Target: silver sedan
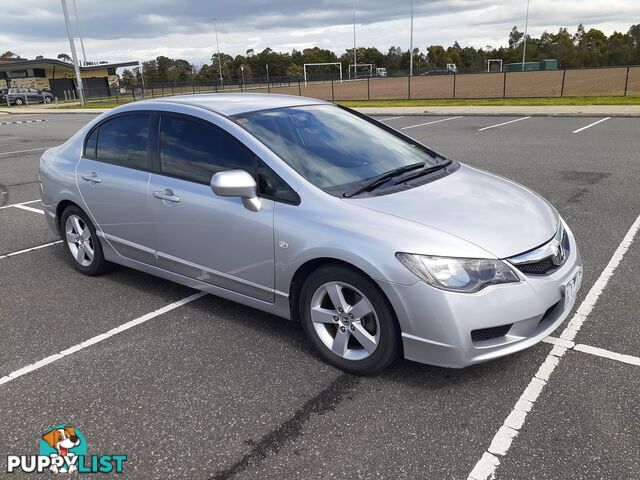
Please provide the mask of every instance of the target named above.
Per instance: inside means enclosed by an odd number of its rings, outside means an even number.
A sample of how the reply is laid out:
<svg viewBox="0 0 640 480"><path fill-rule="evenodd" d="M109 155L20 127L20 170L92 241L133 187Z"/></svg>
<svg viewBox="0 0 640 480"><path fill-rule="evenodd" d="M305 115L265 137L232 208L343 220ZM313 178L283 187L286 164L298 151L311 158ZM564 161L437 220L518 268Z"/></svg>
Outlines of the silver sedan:
<svg viewBox="0 0 640 480"><path fill-rule="evenodd" d="M113 263L140 270L301 323L320 356L342 370L362 374L378 371L399 357L446 367L462 367L513 353L535 344L555 330L569 315L582 279L581 258L571 230L547 201L519 184L455 161L363 114L319 100L281 95L218 94L175 97L129 104L97 117L61 146L45 151L40 162L42 198L48 224L61 235L72 266L86 275L98 275Z"/></svg>

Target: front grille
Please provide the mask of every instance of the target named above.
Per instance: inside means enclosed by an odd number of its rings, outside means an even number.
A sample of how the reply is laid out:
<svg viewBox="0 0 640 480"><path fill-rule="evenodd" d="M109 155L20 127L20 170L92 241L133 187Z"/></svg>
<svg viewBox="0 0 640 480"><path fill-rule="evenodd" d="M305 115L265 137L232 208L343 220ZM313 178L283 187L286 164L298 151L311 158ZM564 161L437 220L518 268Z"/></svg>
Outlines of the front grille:
<svg viewBox="0 0 640 480"><path fill-rule="evenodd" d="M542 260L534 263L531 263L515 265L519 270L525 274L534 275L547 275L557 270L560 266L554 264L551 258L546 258Z"/></svg>
<svg viewBox="0 0 640 480"><path fill-rule="evenodd" d="M501 337L506 335L512 326L514 324L509 324L500 326L482 329L473 330L471 333L471 337L473 342L477 342L482 341L489 340Z"/></svg>

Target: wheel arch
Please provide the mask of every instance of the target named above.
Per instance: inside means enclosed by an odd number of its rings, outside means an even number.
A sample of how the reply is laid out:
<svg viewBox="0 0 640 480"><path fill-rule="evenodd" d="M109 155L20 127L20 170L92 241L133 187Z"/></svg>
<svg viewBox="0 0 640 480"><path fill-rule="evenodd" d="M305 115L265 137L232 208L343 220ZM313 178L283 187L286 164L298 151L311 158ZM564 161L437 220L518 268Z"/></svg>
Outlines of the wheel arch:
<svg viewBox="0 0 640 480"><path fill-rule="evenodd" d="M70 206L74 206L78 208L84 212L84 209L77 203L71 200L65 199L59 202L56 206L55 215L56 213L56 225L60 235L62 231L61 221L63 212Z"/></svg>

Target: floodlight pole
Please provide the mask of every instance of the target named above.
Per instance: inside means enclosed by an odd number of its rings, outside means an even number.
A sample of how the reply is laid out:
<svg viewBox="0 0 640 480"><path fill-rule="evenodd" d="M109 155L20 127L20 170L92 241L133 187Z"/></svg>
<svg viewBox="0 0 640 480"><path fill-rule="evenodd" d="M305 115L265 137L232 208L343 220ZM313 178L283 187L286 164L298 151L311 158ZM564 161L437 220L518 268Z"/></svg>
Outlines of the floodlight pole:
<svg viewBox="0 0 640 480"><path fill-rule="evenodd" d="M413 0L411 0L410 5L410 66L409 75L413 77Z"/></svg>
<svg viewBox="0 0 640 480"><path fill-rule="evenodd" d="M353 47L354 67L354 78L357 78L357 69L356 42L356 25L355 21L356 17L355 2L353 4L353 39L354 43Z"/></svg>
<svg viewBox="0 0 640 480"><path fill-rule="evenodd" d="M525 21L525 27L524 36L523 49L522 70L523 72L525 69L526 47L527 41L528 22L529 10L529 6L530 0L527 0L526 14Z"/></svg>
<svg viewBox="0 0 640 480"><path fill-rule="evenodd" d="M78 63L77 55L70 24L66 0L61 0L65 21L69 41L72 55L77 84L78 92L80 99L81 105L85 105L84 91Z"/></svg>
<svg viewBox="0 0 640 480"><path fill-rule="evenodd" d="M218 17L214 17L213 19L214 23L214 28L216 40L217 52L219 68L219 77L221 85L223 84L223 78L221 65L221 61L219 45L218 38L217 27L217 23Z"/></svg>
<svg viewBox="0 0 640 480"><path fill-rule="evenodd" d="M73 0L73 5L75 17L75 22L79 37L80 38L81 48L83 56L83 61L85 66L87 65L87 61L85 49L83 39L82 29L81 29L78 17L78 13L76 5L76 0Z"/></svg>

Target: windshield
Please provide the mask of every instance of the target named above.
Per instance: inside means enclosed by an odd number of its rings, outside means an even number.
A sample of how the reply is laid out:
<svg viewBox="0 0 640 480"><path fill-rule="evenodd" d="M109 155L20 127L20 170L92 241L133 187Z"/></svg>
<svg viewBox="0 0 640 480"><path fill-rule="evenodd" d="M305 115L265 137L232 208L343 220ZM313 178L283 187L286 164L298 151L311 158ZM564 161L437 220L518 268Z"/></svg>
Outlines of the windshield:
<svg viewBox="0 0 640 480"><path fill-rule="evenodd" d="M338 107L330 105L314 105L253 112L235 116L234 120L254 135L309 181L320 188L333 191L343 191L352 185L402 166L424 162L426 166L436 165L436 159L426 151L361 118Z"/></svg>

